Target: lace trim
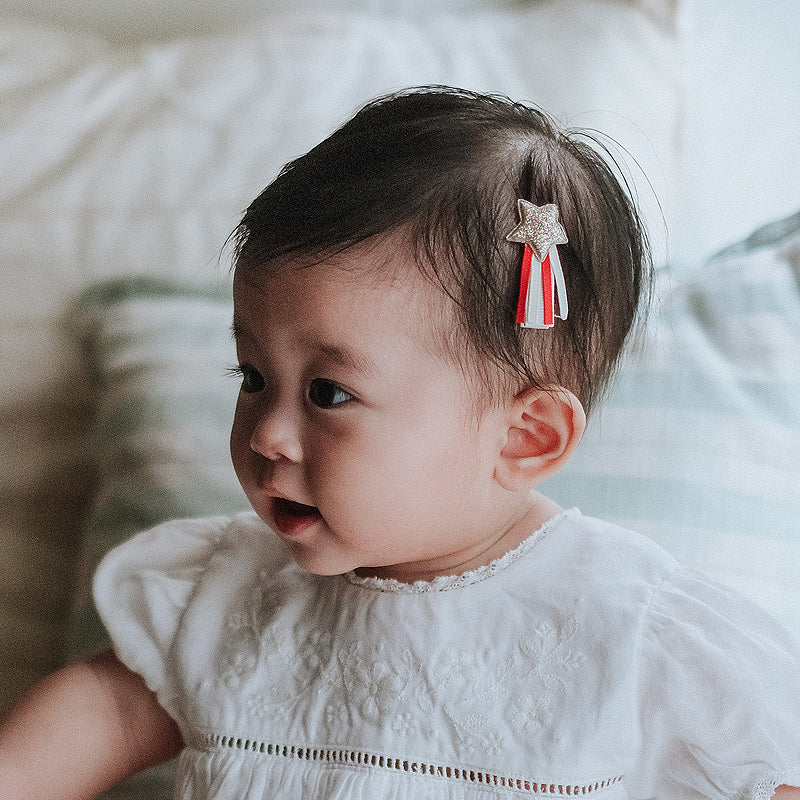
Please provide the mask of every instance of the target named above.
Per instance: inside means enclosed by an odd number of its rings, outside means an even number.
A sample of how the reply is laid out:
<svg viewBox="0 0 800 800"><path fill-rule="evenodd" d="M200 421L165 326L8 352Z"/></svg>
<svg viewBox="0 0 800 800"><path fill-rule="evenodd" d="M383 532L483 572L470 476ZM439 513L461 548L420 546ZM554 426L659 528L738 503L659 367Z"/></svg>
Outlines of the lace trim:
<svg viewBox="0 0 800 800"><path fill-rule="evenodd" d="M391 757L353 749L330 747L317 748L275 744L251 739L220 734L205 734L201 740L205 749L219 748L270 756L279 758L344 766L359 766L452 780L472 784L508 788L535 794L559 797L571 797L588 796L620 783L624 776L617 776L581 785L533 781L526 779L509 777L470 768L446 766L406 759Z"/></svg>
<svg viewBox="0 0 800 800"><path fill-rule="evenodd" d="M549 520L537 531L523 541L514 549L488 564L462 574L439 576L429 581L420 580L409 584L397 580L367 576L363 577L351 572L345 573L345 578L351 583L365 588L384 592L414 594L455 590L486 580L506 569L530 551L555 527L567 518L580 513L575 508L560 513Z"/></svg>
<svg viewBox="0 0 800 800"><path fill-rule="evenodd" d="M752 791L743 795L743 800L770 800L773 796L777 788L782 785L793 786L800 786L800 769L793 771L773 772L761 778L753 787Z"/></svg>

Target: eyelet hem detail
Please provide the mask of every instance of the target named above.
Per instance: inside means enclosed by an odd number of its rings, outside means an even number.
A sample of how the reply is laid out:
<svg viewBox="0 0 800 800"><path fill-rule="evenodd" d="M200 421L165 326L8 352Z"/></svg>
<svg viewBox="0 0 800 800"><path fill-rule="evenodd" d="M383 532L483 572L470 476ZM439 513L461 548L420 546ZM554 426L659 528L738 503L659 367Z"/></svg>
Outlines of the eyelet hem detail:
<svg viewBox="0 0 800 800"><path fill-rule="evenodd" d="M484 581L505 570L537 546L541 540L565 519L580 513L577 509L569 509L556 515L543 524L539 529L524 540L515 548L491 562L459 575L449 575L439 576L429 581L420 580L413 583L405 583L392 578L382 578L371 576L360 576L353 572L345 573L344 577L351 583L362 588L383 592L403 594L419 594L457 590Z"/></svg>
<svg viewBox="0 0 800 800"><path fill-rule="evenodd" d="M549 797L577 797L593 795L620 783L625 776L620 775L580 785L558 782L543 782L512 776L505 776L475 768L447 766L410 759L398 758L356 749L333 747L309 747L271 743L247 738L214 733L207 733L200 738L199 747L206 750L228 750L268 757L299 761L314 762L324 765L367 769L429 777L478 786L505 788L527 794Z"/></svg>

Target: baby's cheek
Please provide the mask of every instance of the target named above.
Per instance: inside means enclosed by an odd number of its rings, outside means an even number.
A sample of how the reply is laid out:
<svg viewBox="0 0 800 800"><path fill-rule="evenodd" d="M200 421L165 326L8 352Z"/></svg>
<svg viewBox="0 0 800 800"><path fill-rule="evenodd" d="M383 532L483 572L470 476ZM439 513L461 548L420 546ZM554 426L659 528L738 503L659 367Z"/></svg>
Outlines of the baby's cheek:
<svg viewBox="0 0 800 800"><path fill-rule="evenodd" d="M242 478L241 470L244 468L250 449L249 444L249 436L237 412L237 417L232 425L229 443L231 459L237 475L241 482Z"/></svg>

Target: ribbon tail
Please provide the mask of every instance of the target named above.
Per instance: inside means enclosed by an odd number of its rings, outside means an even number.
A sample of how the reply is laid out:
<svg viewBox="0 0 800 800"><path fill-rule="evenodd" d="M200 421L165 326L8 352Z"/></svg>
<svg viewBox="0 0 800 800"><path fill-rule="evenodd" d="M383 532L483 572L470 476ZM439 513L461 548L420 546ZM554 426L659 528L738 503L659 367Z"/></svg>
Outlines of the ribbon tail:
<svg viewBox="0 0 800 800"><path fill-rule="evenodd" d="M527 315L528 297L530 290L532 255L532 249L526 244L524 250L522 264L519 295L517 308L516 321L519 324L525 326Z"/></svg>
<svg viewBox="0 0 800 800"><path fill-rule="evenodd" d="M549 250L549 255L555 290L555 296L557 300L557 306L558 310L556 316L562 320L567 319L568 313L568 303L565 280L563 271L556 245Z"/></svg>
<svg viewBox="0 0 800 800"><path fill-rule="evenodd" d="M529 282L526 300L525 315L524 321L520 323L522 327L533 329L544 329L553 326L553 298L552 273L549 260L546 256L545 260L530 269Z"/></svg>

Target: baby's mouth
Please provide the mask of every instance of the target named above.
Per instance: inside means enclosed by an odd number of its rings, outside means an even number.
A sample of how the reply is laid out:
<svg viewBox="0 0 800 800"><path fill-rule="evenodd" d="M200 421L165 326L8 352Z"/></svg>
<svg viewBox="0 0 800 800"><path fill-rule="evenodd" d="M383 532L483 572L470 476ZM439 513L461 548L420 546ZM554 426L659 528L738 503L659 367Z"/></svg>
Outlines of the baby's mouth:
<svg viewBox="0 0 800 800"><path fill-rule="evenodd" d="M284 498L276 497L273 502L273 519L276 529L284 535L296 534L318 520L321 516L316 507L289 500Z"/></svg>

